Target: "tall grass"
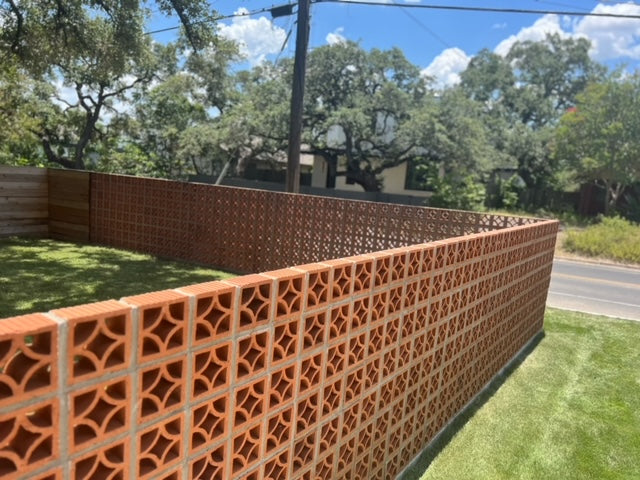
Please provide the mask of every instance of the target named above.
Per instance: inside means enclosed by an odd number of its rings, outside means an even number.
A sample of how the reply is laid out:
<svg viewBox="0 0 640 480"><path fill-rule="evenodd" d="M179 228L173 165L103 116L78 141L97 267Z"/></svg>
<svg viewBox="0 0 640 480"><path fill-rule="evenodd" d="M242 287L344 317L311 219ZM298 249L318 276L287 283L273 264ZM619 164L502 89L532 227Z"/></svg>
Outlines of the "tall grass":
<svg viewBox="0 0 640 480"><path fill-rule="evenodd" d="M589 256L602 257L629 263L640 263L640 225L618 217L610 218L604 217L600 224L593 225L581 230L568 230L564 248L571 252Z"/></svg>

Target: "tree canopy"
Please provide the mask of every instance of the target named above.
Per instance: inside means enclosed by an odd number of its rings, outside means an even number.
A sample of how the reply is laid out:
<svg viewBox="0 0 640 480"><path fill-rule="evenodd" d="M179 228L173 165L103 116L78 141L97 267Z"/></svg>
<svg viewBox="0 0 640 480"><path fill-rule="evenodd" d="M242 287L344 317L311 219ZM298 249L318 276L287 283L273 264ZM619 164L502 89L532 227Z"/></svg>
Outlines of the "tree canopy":
<svg viewBox="0 0 640 480"><path fill-rule="evenodd" d="M595 183L605 190L605 198L604 209L605 213L616 207L621 195L625 188L640 180L640 90L640 73L626 78L613 77L604 82L591 84L582 92L577 95L576 106L564 115L556 132L555 154L559 160L563 161L579 180Z"/></svg>
<svg viewBox="0 0 640 480"><path fill-rule="evenodd" d="M327 172L326 187L335 187L338 177L367 191L384 189L384 171L406 163L410 187L432 190L431 204L461 208L489 207L547 208L554 193L564 189L562 181L595 182L606 190L606 211L613 209L638 180L637 151L632 134L637 128L638 75L614 76L589 56L590 43L585 39L550 34L542 41L516 42L505 56L485 49L474 56L460 76L460 85L439 88L396 48L366 50L357 42L345 41L312 49L308 54L301 151L323 160ZM0 57L0 163L48 165L175 178L198 174L217 176L234 164L233 174L242 175L254 161L281 169L287 149L293 59L285 58L238 71L239 45L216 36L215 17L206 0L162 0L134 2L111 0L0 0ZM182 26L178 42L157 44L144 32L152 11L177 15Z"/></svg>
<svg viewBox="0 0 640 480"><path fill-rule="evenodd" d="M150 13L149 6L155 6L164 14L176 14L180 21L185 35L192 47L197 50L206 46L213 40L213 28L215 24L215 13L211 9L207 0L158 0L154 1L90 0L0 0L0 21L3 27L0 36L0 51L3 57L16 56L24 67L33 72L42 72L76 57L88 54L109 57L110 62L101 62L103 74L107 68L112 74L124 71L129 59L137 57L145 50L148 40L144 34L145 19Z"/></svg>
<svg viewBox="0 0 640 480"><path fill-rule="evenodd" d="M0 0L0 17L3 27L0 37L0 54L6 69L5 78L20 75L27 84L16 93L8 93L12 88L11 81L1 82L0 89L13 99L7 104L16 107L19 129L38 139L47 162L69 168L87 168L87 155L97 150L96 142L105 141L113 129L105 125L105 118L112 118L119 113L117 106L127 101L127 97L136 87L150 83L167 64L167 58L175 54L175 47L153 44L144 31L145 21L149 13L146 3L111 0ZM202 49L212 44L214 19L206 0L158 0L155 4L161 12L178 14L187 42L194 48ZM35 114L36 121L31 120L28 115Z"/></svg>
<svg viewBox="0 0 640 480"><path fill-rule="evenodd" d="M486 114L484 120L490 131L490 137L498 155L499 167L513 168L519 184L523 185L520 192L520 206L527 208L540 208L548 202L549 192L555 188L557 165L551 152L550 143L559 119L576 102L576 95L590 83L604 78L606 69L589 57L590 43L585 38L566 38L553 34L538 42L528 41L516 42L504 57L484 49L471 60L466 70L461 73L461 89L471 98L481 103Z"/></svg>
<svg viewBox="0 0 640 480"><path fill-rule="evenodd" d="M317 48L309 54L303 121L303 152L321 157L328 167L327 186L333 188L337 177L344 176L347 182L358 184L366 191L376 191L382 188L382 172L410 160L423 164L428 161L451 171L457 167L481 164L487 160L483 127L479 120L480 111L476 104L455 93L447 93L439 99L415 65L411 64L398 49L366 51L355 42L342 42ZM287 59L276 64L267 63L239 75L241 95L238 102L223 115L238 122L247 136L244 143L251 146L251 157L272 156L287 149L288 108L281 98L289 98L291 61Z"/></svg>

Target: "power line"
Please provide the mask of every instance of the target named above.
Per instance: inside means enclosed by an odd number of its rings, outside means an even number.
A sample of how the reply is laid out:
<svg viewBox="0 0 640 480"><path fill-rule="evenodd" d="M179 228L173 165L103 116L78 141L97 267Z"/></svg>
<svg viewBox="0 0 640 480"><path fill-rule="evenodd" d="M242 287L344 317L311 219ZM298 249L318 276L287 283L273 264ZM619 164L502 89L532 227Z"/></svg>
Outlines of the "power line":
<svg viewBox="0 0 640 480"><path fill-rule="evenodd" d="M446 5L413 4L409 3L404 4L361 0L312 0L312 3L339 3L353 5L388 7L399 7L403 9L422 9L479 12L547 15L550 14L585 17L599 17L629 19L640 19L640 15L608 13L604 12L571 11L533 9L508 8L492 7L478 7L468 6ZM292 4L289 3L276 6L262 8L246 12L232 14L216 17L216 21L234 18L247 17L262 13L269 12L279 7L283 7ZM181 25L145 32L144 35L151 35L179 29ZM554 4L552 2L536 0L540 3ZM565 4L555 3L557 5L570 5ZM434 33L427 29L434 37ZM203 22L194 22L195 25ZM639 3L630 2L635 5ZM443 43L442 39L437 39ZM411 17L416 21L415 17ZM423 24L422 27L426 28Z"/></svg>
<svg viewBox="0 0 640 480"><path fill-rule="evenodd" d="M284 41L279 52L278 53L273 63L277 63L280 58L281 54L283 53L288 44L288 42L292 33L293 26L293 22L290 22L290 24L287 29L287 33Z"/></svg>
<svg viewBox="0 0 640 480"><path fill-rule="evenodd" d="M275 9L289 5L291 3L282 4L282 5L267 7L250 11L239 13L230 14L222 16L216 17L215 20L216 21L224 20L233 18L248 17L261 13L270 12ZM144 35L151 35L179 29L182 25L174 26L155 30L144 32ZM192 22L195 25L202 23L205 21Z"/></svg>
<svg viewBox="0 0 640 480"><path fill-rule="evenodd" d="M430 35L434 38L446 48L452 48L452 45L447 42L447 41L437 34L407 10L401 7L401 11L412 20L420 27L424 30Z"/></svg>
<svg viewBox="0 0 640 480"><path fill-rule="evenodd" d="M600 17L630 19L640 19L640 14L636 15L598 12L563 11L557 10L528 9L512 8L486 7L461 6L451 5L408 4L392 3L383 3L374 1L360 0L314 0L314 3L338 3L352 5L374 6L381 7L396 7L416 9L446 10L453 11L483 12L500 13L527 14L543 15L550 14L585 17Z"/></svg>

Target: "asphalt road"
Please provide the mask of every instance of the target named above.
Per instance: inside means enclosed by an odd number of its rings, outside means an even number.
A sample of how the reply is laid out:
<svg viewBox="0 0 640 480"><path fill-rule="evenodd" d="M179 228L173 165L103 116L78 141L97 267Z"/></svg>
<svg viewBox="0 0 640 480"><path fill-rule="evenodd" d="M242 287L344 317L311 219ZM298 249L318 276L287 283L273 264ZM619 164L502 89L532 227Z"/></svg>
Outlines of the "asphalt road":
<svg viewBox="0 0 640 480"><path fill-rule="evenodd" d="M548 306L595 314L604 315L640 321L640 269L636 269L613 266L582 263L563 259L554 260L549 292L547 302Z"/></svg>

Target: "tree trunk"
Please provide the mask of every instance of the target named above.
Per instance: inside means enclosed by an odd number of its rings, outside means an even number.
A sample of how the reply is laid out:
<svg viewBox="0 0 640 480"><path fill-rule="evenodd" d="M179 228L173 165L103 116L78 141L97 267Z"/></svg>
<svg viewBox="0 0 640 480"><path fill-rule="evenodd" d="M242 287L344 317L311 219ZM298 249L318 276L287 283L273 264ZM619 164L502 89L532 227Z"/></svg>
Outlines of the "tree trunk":
<svg viewBox="0 0 640 480"><path fill-rule="evenodd" d="M611 193L610 182L606 180L604 182L605 195L604 210L604 215L608 217L610 209Z"/></svg>
<svg viewBox="0 0 640 480"><path fill-rule="evenodd" d="M624 186L623 185L619 183L615 183L615 187L611 187L611 192L610 207L616 208L617 207L620 196L624 190Z"/></svg>
<svg viewBox="0 0 640 480"><path fill-rule="evenodd" d="M346 178L361 186L367 192L377 192L381 191L381 186L379 182L375 173L359 170L361 171L354 171L346 172Z"/></svg>
<svg viewBox="0 0 640 480"><path fill-rule="evenodd" d="M88 112L86 116L86 122L75 150L74 160L75 168L81 170L85 170L85 165L84 158L85 150L90 141L93 134L100 115L102 104L99 102L93 112Z"/></svg>
<svg viewBox="0 0 640 480"><path fill-rule="evenodd" d="M336 183L337 171L337 155L328 155L323 157L328 169L327 173L326 182L326 188L335 188Z"/></svg>
<svg viewBox="0 0 640 480"><path fill-rule="evenodd" d="M42 136L40 139L42 144L45 155L48 161L52 163L56 163L60 165L65 168L72 169L75 167L74 162L64 157L62 157L56 154L51 146L51 143L48 137Z"/></svg>

